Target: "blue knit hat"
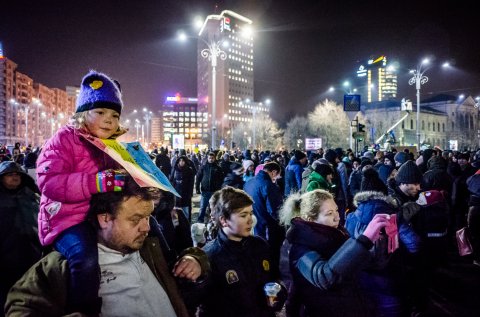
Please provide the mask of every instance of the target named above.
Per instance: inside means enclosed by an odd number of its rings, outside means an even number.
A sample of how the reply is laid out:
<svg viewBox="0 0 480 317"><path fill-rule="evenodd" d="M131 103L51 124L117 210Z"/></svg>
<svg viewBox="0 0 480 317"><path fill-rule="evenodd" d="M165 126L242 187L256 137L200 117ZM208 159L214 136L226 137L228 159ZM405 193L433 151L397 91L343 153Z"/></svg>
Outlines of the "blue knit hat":
<svg viewBox="0 0 480 317"><path fill-rule="evenodd" d="M78 95L76 106L76 112L82 112L98 108L104 108L111 109L118 112L120 115L123 105L119 83L111 79L105 74L91 70L82 80L79 96Z"/></svg>

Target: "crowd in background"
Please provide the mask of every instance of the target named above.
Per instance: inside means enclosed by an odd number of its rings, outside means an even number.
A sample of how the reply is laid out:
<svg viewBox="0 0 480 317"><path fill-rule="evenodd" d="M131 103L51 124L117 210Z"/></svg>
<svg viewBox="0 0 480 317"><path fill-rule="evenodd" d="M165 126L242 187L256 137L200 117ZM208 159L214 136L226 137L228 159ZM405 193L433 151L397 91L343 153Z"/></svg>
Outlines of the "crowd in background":
<svg viewBox="0 0 480 317"><path fill-rule="evenodd" d="M232 228L226 221L240 209L251 206L251 218L245 225L250 233L261 240L248 240L248 251L239 250L230 255L238 261L243 257L260 260L269 255L269 278L262 277L260 281L277 280L282 286L287 316L352 315L419 316L429 307L427 291L433 271L449 262L447 250L453 248L455 231L466 226L470 228L473 246L472 265L480 266L480 152L461 152L427 148L416 155L408 151L365 151L358 156L349 149L319 149L315 151L259 151L255 150L215 151L190 151L159 148L149 154L181 197L165 194L155 212L160 228L171 227L167 242L177 252L193 245L204 247L212 264L212 277L219 266L226 270L235 265L225 257L237 246L224 244L232 239L226 228ZM39 204L39 191L35 183L36 160L41 150L28 147L22 150L17 143L11 152L4 146L0 146L0 196L2 256L0 271L3 279L0 301L4 303L9 289L41 255L36 226ZM223 291L216 295L232 303L246 296L264 296L258 289L237 293L219 281L215 281ZM191 314L216 317L220 312L206 299L193 308L189 307ZM230 214L220 215L226 211L217 205L220 196L223 207L241 196L251 202L229 210ZM200 194L200 211L196 219L192 218L192 199L195 193ZM263 310L252 304L250 311L260 309L249 316L271 316L279 308ZM228 282L235 283L236 279L252 279L238 266ZM323 208L332 211L334 225L321 222ZM362 312L349 310L348 303L359 303L366 309ZM19 176L18 186L10 187L9 178ZM386 222L395 217L395 229L390 230ZM217 293L219 289L209 287L209 291Z"/></svg>

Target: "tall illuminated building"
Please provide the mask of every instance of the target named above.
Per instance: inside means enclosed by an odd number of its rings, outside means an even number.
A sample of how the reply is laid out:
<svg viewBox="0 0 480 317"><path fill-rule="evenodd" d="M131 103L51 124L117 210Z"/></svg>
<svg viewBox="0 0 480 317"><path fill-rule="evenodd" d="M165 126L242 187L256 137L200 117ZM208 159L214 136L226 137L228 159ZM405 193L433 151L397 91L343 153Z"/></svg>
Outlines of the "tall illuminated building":
<svg viewBox="0 0 480 317"><path fill-rule="evenodd" d="M366 102L380 101L384 100L395 99L397 98L397 76L395 68L387 66L387 57L383 55L374 59L370 59L365 63L360 65L357 71L357 77L360 79L361 83L359 90L361 92L362 96Z"/></svg>
<svg viewBox="0 0 480 317"><path fill-rule="evenodd" d="M209 129L212 123L212 99L216 98L215 114L217 143L226 139L230 129L242 122L247 122L252 120L253 105L244 101L254 99L253 37L248 30L253 21L228 9L217 15L208 15L199 33L198 48L198 76L197 83L198 111L204 114L208 121ZM220 43L219 47L225 54L225 59L217 57L215 94L213 93L212 80L212 68L211 59L202 57L202 50L208 49L207 43Z"/></svg>

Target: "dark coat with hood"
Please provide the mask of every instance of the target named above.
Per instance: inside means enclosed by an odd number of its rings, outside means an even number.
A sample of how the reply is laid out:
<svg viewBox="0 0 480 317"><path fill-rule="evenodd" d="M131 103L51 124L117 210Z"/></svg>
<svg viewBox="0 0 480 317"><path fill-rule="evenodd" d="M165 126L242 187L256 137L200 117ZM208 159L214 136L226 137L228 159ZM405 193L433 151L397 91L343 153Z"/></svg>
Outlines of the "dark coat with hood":
<svg viewBox="0 0 480 317"><path fill-rule="evenodd" d="M423 180L421 186L422 190L429 190L433 189L437 190L442 191L446 194L445 197L450 196L452 189L452 184L453 180L447 172L447 162L440 156L435 156L430 159L427 164L428 170L423 176Z"/></svg>
<svg viewBox="0 0 480 317"><path fill-rule="evenodd" d="M372 316L367 300L363 295L357 283L356 276L365 264L369 262L371 256L368 250L372 247L371 240L362 235L357 239L350 238L347 232L343 229L338 229L298 218L294 218L287 233L287 239L291 246L289 256L290 269L292 273L293 283L289 297L287 312L288 316L299 316L298 309L303 305L306 312L305 316L313 317L318 316Z"/></svg>
<svg viewBox="0 0 480 317"><path fill-rule="evenodd" d="M278 213L283 201L283 198L278 187L273 183L270 177L266 172L262 170L251 180L245 184L244 188L245 192L251 196L254 202L253 211L257 219L257 223L255 227L255 234L260 236L266 239L281 243L284 238L284 234L279 236L278 233L283 231L283 229L279 224L279 215Z"/></svg>
<svg viewBox="0 0 480 317"><path fill-rule="evenodd" d="M3 307L8 290L41 256L41 247L38 236L37 216L38 217L40 197L38 196L39 191L32 178L23 170L19 164L11 161L5 161L0 164L0 282L0 303ZM16 190L10 190L4 187L1 181L5 174L14 172L20 174L21 178L21 184Z"/></svg>
<svg viewBox="0 0 480 317"><path fill-rule="evenodd" d="M224 173L223 173L221 168L216 162L210 163L206 162L200 169L196 177L196 189L198 193L200 192L214 192L220 189L223 182L224 177Z"/></svg>
<svg viewBox="0 0 480 317"><path fill-rule="evenodd" d="M360 275L360 283L362 288L375 303L375 305L379 311L383 311L383 307L388 307L393 297L401 303L410 295L408 285L404 283L408 280L409 276L405 276L405 266L401 257L404 253L400 250L418 250L420 242L419 238L414 233L412 228L406 224L397 223L400 248L389 255L387 247L388 243L388 237L383 233L370 250L372 257L366 268ZM392 214L396 214L396 204L394 200L380 192L370 191L365 191L357 194L354 199L354 203L357 207L354 213L348 215L346 221L346 228L352 237L357 237L364 232L368 224L376 214L383 213ZM399 306L396 311L401 312L406 306Z"/></svg>
<svg viewBox="0 0 480 317"><path fill-rule="evenodd" d="M294 155L293 155L285 169L285 190L284 195L289 196L292 192L296 192L300 190L302 186L302 175L304 168Z"/></svg>
<svg viewBox="0 0 480 317"><path fill-rule="evenodd" d="M155 163L156 165L166 176L170 176L172 168L171 162L170 159L164 151L161 151L160 154L157 155L155 159Z"/></svg>
<svg viewBox="0 0 480 317"><path fill-rule="evenodd" d="M177 198L175 205L179 207L190 207L192 199L193 193L195 174L191 167L188 164L189 159L185 156L180 156L177 160L173 169L171 179L172 184L177 192L180 194L181 198ZM179 161L184 160L186 164L182 167L179 166Z"/></svg>

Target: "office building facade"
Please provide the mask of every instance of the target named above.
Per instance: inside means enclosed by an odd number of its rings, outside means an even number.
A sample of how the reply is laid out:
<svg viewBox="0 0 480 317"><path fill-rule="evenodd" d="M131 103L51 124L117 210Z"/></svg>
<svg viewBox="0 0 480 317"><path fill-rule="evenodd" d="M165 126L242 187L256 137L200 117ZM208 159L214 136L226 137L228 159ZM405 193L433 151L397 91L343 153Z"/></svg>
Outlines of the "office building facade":
<svg viewBox="0 0 480 317"><path fill-rule="evenodd" d="M254 109L254 105L245 101L254 99L253 36L247 31L253 21L241 15L227 10L218 15L211 15L207 17L199 33L198 48L198 78L197 82L198 112L207 113L209 132L211 134L212 114L212 98L216 98L215 117L217 132L216 132L218 143L225 142L231 129L242 122L248 122L252 120ZM211 59L202 57L202 51L209 48L207 43L218 43L220 49L225 53L225 60L218 56L216 70L216 85L212 88L212 70Z"/></svg>
<svg viewBox="0 0 480 317"><path fill-rule="evenodd" d="M183 145L182 148L191 149L202 144L202 138L207 134L208 126L208 116L207 112L198 111L198 102L197 98L189 97L183 97L177 94L176 96L168 96L162 106L161 115L162 119L156 118L152 121L152 141L156 132L154 134L154 130L164 136L158 143L163 145L167 145L173 148L178 147L178 140L182 140Z"/></svg>
<svg viewBox="0 0 480 317"><path fill-rule="evenodd" d="M395 68L387 66L387 57L383 55L379 57L370 59L365 63L361 64L357 71L357 75L360 85L359 91L366 102L371 102L395 99L397 98L397 76Z"/></svg>
<svg viewBox="0 0 480 317"><path fill-rule="evenodd" d="M73 96L68 96L66 91L56 88L50 88L40 83L35 82L31 77L18 71L18 65L14 62L2 54L0 46L0 144L12 145L18 142L22 145L41 146L46 140L52 136L57 129L67 123L68 119L74 112L76 98Z"/></svg>

